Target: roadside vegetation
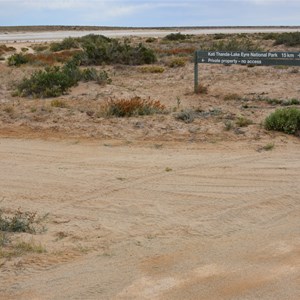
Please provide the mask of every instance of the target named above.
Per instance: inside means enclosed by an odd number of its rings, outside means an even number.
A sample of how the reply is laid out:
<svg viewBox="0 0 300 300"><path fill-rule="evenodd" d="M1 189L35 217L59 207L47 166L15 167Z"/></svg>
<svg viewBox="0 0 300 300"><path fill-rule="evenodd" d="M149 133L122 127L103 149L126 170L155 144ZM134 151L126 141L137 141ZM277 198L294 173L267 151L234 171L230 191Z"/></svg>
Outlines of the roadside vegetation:
<svg viewBox="0 0 300 300"><path fill-rule="evenodd" d="M16 96L40 98L57 97L61 95L66 93L71 87L76 85L80 81L94 81L99 84L103 84L110 83L111 81L108 75L105 71L98 71L93 68L89 68L81 70L78 66L74 61L70 61L61 67L57 66L47 67L43 70L39 70L35 72L28 78L24 78L21 82L16 85L16 89L15 94Z"/></svg>
<svg viewBox="0 0 300 300"><path fill-rule="evenodd" d="M33 253L42 253L46 251L41 245L34 242L33 240L29 241L24 241L20 239L15 236L16 234L21 233L35 234L41 232L45 230L43 226L41 225L44 219L37 217L37 212L24 212L19 209L15 211L5 211L2 209L0 209L0 259L10 259L11 257L20 256L30 252Z"/></svg>
<svg viewBox="0 0 300 300"><path fill-rule="evenodd" d="M130 99L113 99L107 102L103 110L105 116L126 117L139 116L157 114L161 114L166 112L166 107L157 100L152 100L148 99L146 100L139 97L134 97Z"/></svg>
<svg viewBox="0 0 300 300"><path fill-rule="evenodd" d="M18 52L12 47L0 46L0 51L5 57L7 65L11 66L10 72L16 74L14 89L13 95L30 98L59 98L28 105L27 110L30 114L30 120L36 122L51 121L53 127L59 126L60 117L55 118L56 114L71 116L81 115L82 120L88 116L90 121L100 122L100 117L132 117L170 112L174 120L188 124L193 123L198 124L200 118L216 117L215 120L222 132L227 131L231 133L242 134L255 128L251 124L259 124L256 119L257 108L270 108L270 106L295 107L300 106L300 101L293 93L293 98L275 98L269 90L258 93L252 92L246 93L234 88L223 91L218 91L215 84L217 80L210 68L199 74L201 78L197 91L193 90L192 75L192 64L195 50L246 51L275 51L279 48L293 47L298 44L299 33L288 34L274 33L196 35L188 35L177 32L158 38L131 37L114 39L99 35L87 35L80 38L66 38L60 42L35 44L24 47ZM142 88L152 81L160 87L160 78L171 81L176 78L174 89L189 78L191 87L178 95L170 93L172 104L168 108L159 101L150 100L159 98ZM1 107L0 115L7 121L18 119L21 114L16 105L4 103ZM222 109L226 106L229 110L220 113L219 106L191 108L184 106L195 101L205 104L212 100L217 102L221 100ZM298 67L293 68L277 66L271 70L294 77L299 71ZM238 67L249 76L254 76L259 70L258 66L249 71L244 66ZM229 76L236 71L234 66L228 65L222 71ZM91 91L80 91L85 82L92 82L102 86L89 85ZM274 121L268 121L265 126L271 130L281 127ZM78 89L81 94L66 96L80 82ZM134 74L134 80L128 85L127 77ZM112 77L114 81L111 86L105 86L112 82ZM234 105L234 113L230 111Z"/></svg>
<svg viewBox="0 0 300 300"><path fill-rule="evenodd" d="M217 51L217 50L222 51L263 51L262 47L257 43L246 37L241 37L243 38L235 37L237 38L221 40L216 41L210 46L208 50Z"/></svg>
<svg viewBox="0 0 300 300"><path fill-rule="evenodd" d="M278 109L273 113L268 116L265 121L265 128L268 130L280 131L289 134L295 134L299 135L300 127L300 110L296 108L285 108L281 109Z"/></svg>

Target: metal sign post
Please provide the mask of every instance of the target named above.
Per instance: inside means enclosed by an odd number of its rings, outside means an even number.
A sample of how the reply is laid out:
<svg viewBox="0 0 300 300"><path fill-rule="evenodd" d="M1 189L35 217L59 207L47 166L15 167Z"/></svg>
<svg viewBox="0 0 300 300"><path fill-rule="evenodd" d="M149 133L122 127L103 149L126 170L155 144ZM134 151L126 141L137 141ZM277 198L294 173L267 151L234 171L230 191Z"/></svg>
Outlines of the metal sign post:
<svg viewBox="0 0 300 300"><path fill-rule="evenodd" d="M228 51L202 51L198 50L200 51L195 51L194 72L194 90L196 94L198 91L198 63L219 64L249 65L262 66L282 65L293 66L300 66L300 52L262 52Z"/></svg>

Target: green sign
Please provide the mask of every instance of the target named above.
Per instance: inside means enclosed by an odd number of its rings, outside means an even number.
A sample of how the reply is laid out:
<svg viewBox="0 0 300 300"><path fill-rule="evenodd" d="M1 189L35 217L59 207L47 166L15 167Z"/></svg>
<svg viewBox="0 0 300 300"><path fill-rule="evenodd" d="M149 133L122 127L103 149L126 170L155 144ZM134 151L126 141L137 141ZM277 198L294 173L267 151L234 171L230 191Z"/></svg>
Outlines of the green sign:
<svg viewBox="0 0 300 300"><path fill-rule="evenodd" d="M264 66L279 65L296 66L300 66L300 52L260 52L252 51L254 52L238 51L195 51L195 66L194 70L195 76L195 93L198 89L198 63L214 64L235 65L247 65Z"/></svg>

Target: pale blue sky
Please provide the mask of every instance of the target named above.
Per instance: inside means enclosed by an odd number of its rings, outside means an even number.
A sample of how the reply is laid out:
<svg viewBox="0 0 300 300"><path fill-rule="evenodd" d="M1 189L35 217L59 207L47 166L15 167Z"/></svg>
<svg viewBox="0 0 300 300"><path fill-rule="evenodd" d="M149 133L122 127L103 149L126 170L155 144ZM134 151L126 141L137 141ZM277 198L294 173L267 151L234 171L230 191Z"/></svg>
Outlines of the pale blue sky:
<svg viewBox="0 0 300 300"><path fill-rule="evenodd" d="M149 27L170 26L259 26L284 25L291 26L300 25L300 0L190 0L186 1L172 0L159 0L67 0L0 0L0 26L11 25L88 25L111 26Z"/></svg>

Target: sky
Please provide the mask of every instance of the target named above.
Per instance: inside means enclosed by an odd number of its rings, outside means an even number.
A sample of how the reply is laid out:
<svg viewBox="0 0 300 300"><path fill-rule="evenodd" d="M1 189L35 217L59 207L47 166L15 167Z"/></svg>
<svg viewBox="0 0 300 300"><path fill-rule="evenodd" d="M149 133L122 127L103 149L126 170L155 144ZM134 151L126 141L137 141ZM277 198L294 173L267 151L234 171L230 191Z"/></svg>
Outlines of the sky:
<svg viewBox="0 0 300 300"><path fill-rule="evenodd" d="M149 27L182 26L296 26L300 25L300 0L189 0L185 1L173 0L72 0L0 0L0 26L49 25L85 25L108 26Z"/></svg>

